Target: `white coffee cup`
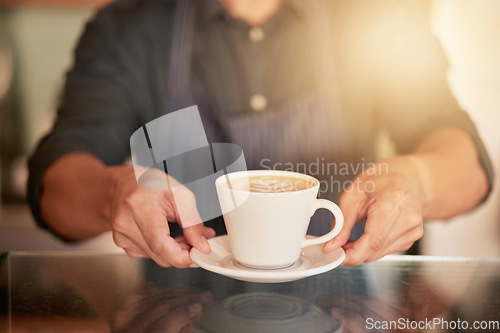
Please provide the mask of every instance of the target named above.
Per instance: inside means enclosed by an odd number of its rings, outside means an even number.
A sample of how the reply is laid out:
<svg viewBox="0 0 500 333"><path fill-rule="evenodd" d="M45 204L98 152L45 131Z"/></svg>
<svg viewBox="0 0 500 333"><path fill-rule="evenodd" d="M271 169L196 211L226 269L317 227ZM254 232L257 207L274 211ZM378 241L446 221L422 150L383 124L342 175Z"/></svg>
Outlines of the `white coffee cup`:
<svg viewBox="0 0 500 333"><path fill-rule="evenodd" d="M286 171L264 170L256 170L231 173L219 177L216 181L216 187L234 258L241 264L250 268L263 269L274 269L287 267L292 265L299 259L302 248L327 242L339 234L343 226L343 214L337 205L329 200L317 199L319 188L319 181L308 175ZM303 183L299 189L281 192L252 192L249 188L249 180L256 177L266 177L270 179L284 177L293 179ZM316 210L322 208L330 210L335 218L334 228L328 233L320 237L306 239L306 233L312 216Z"/></svg>

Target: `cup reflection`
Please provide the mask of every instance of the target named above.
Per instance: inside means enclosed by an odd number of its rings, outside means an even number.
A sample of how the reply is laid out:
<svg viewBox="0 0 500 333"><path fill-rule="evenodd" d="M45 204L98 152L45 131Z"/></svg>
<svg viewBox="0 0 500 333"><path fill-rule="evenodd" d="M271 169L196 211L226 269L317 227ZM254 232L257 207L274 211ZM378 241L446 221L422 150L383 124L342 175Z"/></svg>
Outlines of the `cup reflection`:
<svg viewBox="0 0 500 333"><path fill-rule="evenodd" d="M343 327L318 307L305 300L300 298L276 293L260 292L233 295L218 303L206 308L201 315L191 321L191 328L197 333L215 332L219 333L230 332L239 332L243 333L250 332L268 333L291 332L341 332Z"/></svg>

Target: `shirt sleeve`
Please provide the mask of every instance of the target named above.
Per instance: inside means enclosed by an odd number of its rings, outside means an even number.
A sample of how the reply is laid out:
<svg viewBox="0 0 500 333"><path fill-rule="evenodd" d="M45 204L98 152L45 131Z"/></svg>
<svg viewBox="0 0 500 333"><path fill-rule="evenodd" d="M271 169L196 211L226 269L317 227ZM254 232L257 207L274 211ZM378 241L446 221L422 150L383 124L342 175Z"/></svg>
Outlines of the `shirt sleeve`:
<svg viewBox="0 0 500 333"><path fill-rule="evenodd" d="M446 79L448 63L440 42L433 34L426 10L419 3L412 1L388 1L388 7L379 8L377 22L373 27L370 40L374 55L373 72L376 101L378 108L378 117L381 126L388 129L399 153L410 153L428 135L439 128L450 127L458 128L469 134L475 143L482 165L487 175L491 190L494 176L492 164L475 125L469 116L458 104L450 89Z"/></svg>
<svg viewBox="0 0 500 333"><path fill-rule="evenodd" d="M161 106L158 101L158 91L161 86L166 60L155 55L166 55L159 47L164 47L166 43L156 42L157 35L145 33L147 28L152 22L145 24L135 8L125 7L119 2L100 12L88 23L75 51L74 65L67 75L62 101L58 110L57 119L51 132L43 138L29 160L28 203L38 224L45 227L40 211L39 202L42 191L42 181L45 171L58 159L64 155L73 152L86 152L95 156L108 165L116 165L124 162L130 151L129 145L131 133L151 119Z"/></svg>

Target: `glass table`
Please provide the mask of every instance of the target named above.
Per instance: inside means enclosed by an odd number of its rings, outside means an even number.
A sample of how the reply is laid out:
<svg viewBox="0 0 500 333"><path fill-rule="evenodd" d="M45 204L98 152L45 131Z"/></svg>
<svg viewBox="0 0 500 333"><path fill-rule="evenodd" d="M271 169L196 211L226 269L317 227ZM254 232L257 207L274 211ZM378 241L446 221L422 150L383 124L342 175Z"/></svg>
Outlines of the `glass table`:
<svg viewBox="0 0 500 333"><path fill-rule="evenodd" d="M197 268L180 269L158 267L152 260L131 258L121 254L45 253L12 252L3 254L0 259L0 332L257 332L500 332L500 260L492 259L441 258L420 256L389 256L377 262L356 267L340 266L326 273L291 282L271 284L242 282Z"/></svg>

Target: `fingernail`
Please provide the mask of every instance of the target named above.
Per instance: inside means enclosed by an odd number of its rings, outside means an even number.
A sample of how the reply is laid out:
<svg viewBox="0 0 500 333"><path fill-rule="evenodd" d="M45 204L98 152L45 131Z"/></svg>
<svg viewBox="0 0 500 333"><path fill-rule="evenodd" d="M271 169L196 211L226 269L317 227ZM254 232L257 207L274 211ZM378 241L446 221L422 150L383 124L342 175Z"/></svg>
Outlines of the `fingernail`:
<svg viewBox="0 0 500 333"><path fill-rule="evenodd" d="M203 308L201 304L199 303L194 303L188 306L189 315L192 317L194 317L198 315L202 312Z"/></svg>

